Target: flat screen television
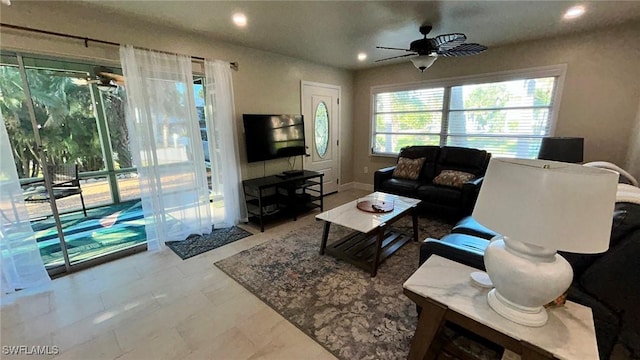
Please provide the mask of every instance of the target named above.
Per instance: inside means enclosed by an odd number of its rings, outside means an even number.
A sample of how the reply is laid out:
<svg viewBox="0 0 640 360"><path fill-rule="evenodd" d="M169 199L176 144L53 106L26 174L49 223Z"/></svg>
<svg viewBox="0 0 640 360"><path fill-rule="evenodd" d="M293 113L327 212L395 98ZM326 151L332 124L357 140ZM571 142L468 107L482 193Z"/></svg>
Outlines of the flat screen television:
<svg viewBox="0 0 640 360"><path fill-rule="evenodd" d="M280 115L262 114L243 114L243 119L245 134L245 142L248 162L256 162L286 157L304 155L306 152L305 144L303 116L299 114L284 114Z"/></svg>

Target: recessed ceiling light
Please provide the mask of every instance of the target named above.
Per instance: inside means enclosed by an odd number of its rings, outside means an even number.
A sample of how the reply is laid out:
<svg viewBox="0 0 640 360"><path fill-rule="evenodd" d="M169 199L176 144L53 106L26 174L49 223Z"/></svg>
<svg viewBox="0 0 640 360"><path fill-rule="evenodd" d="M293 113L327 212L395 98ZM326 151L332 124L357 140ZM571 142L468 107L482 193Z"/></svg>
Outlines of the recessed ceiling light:
<svg viewBox="0 0 640 360"><path fill-rule="evenodd" d="M245 27L247 24L247 17L242 13L235 13L234 15L233 13L232 19L235 25L239 27Z"/></svg>
<svg viewBox="0 0 640 360"><path fill-rule="evenodd" d="M565 19L573 19L577 18L581 16L585 13L585 9L584 6L577 5L579 6L574 6L568 9L565 13L563 17Z"/></svg>
<svg viewBox="0 0 640 360"><path fill-rule="evenodd" d="M363 61L367 59L367 54L365 53L359 53L357 56L357 57L359 61Z"/></svg>

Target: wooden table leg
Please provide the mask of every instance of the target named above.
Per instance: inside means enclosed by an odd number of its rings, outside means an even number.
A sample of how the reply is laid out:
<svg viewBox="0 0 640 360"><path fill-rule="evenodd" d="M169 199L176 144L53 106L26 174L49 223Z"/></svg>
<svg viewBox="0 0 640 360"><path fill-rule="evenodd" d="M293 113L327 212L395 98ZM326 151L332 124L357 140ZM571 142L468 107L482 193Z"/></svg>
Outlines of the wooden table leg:
<svg viewBox="0 0 640 360"><path fill-rule="evenodd" d="M262 202L262 188L260 188L259 191L258 204L260 212L259 216L259 220L260 224L261 232L264 232L264 224L263 220L264 212Z"/></svg>
<svg viewBox="0 0 640 360"><path fill-rule="evenodd" d="M371 273L371 277L375 277L377 274L377 270L378 264L380 260L381 251L384 238L384 232L385 234L384 228L379 228L377 234L377 240L374 259L372 265Z"/></svg>
<svg viewBox="0 0 640 360"><path fill-rule="evenodd" d="M329 233L331 223L329 221L325 221L324 226L323 234L321 244L320 255L324 255Z"/></svg>
<svg viewBox="0 0 640 360"><path fill-rule="evenodd" d="M538 347L531 344L525 342L521 342L522 347L521 360L545 360L554 358L552 354Z"/></svg>
<svg viewBox="0 0 640 360"><path fill-rule="evenodd" d="M445 322L445 316L447 308L441 305L427 301L422 307L422 309L414 336L412 340L408 360L419 360L426 359L428 354L435 357L435 350L430 348Z"/></svg>
<svg viewBox="0 0 640 360"><path fill-rule="evenodd" d="M416 209L415 206L412 212L413 232L414 241L417 242L419 241L418 226L418 218Z"/></svg>

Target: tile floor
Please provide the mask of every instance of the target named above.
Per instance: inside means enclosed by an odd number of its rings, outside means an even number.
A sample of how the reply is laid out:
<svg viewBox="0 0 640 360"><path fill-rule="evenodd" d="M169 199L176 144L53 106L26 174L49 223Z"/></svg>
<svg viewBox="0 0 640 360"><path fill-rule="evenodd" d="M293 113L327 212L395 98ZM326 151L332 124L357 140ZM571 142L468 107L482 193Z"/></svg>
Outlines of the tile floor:
<svg viewBox="0 0 640 360"><path fill-rule="evenodd" d="M31 359L313 359L335 359L330 353L213 265L217 261L269 240L314 221L317 210L294 222L290 221L268 226L263 234L253 225L242 225L254 235L184 261L167 248L161 251L140 253L54 280L48 290L33 294L17 293L3 299L0 311L0 340L2 346L19 345L58 346L59 355L37 356L22 356ZM349 190L325 197L325 210L365 195L365 191ZM3 347L2 359L21 358L7 356Z"/></svg>

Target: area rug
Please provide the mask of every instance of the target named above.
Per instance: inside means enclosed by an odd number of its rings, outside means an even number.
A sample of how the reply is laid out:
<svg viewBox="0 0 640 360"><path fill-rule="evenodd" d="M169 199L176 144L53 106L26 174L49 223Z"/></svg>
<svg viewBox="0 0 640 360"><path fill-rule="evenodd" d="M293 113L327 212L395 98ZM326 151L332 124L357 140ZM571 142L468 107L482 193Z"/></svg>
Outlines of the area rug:
<svg viewBox="0 0 640 360"><path fill-rule="evenodd" d="M228 244L249 236L253 234L236 226L227 228L219 229L213 229L210 234L202 235L192 235L182 241L167 241L165 243L170 249L184 260L203 253Z"/></svg>
<svg viewBox="0 0 640 360"><path fill-rule="evenodd" d="M280 239L272 240L215 263L222 270L254 294L337 357L343 359L406 359L417 321L415 306L403 293L402 284L418 268L419 243L410 242L389 258L379 267L377 276L373 279L367 272L329 256L320 256L319 252L323 223L317 222L291 232ZM422 217L419 222L420 240L429 237L439 238L451 231L451 225ZM329 243L345 234L350 230L332 224ZM408 232L412 229L410 217L397 221L396 226Z"/></svg>

